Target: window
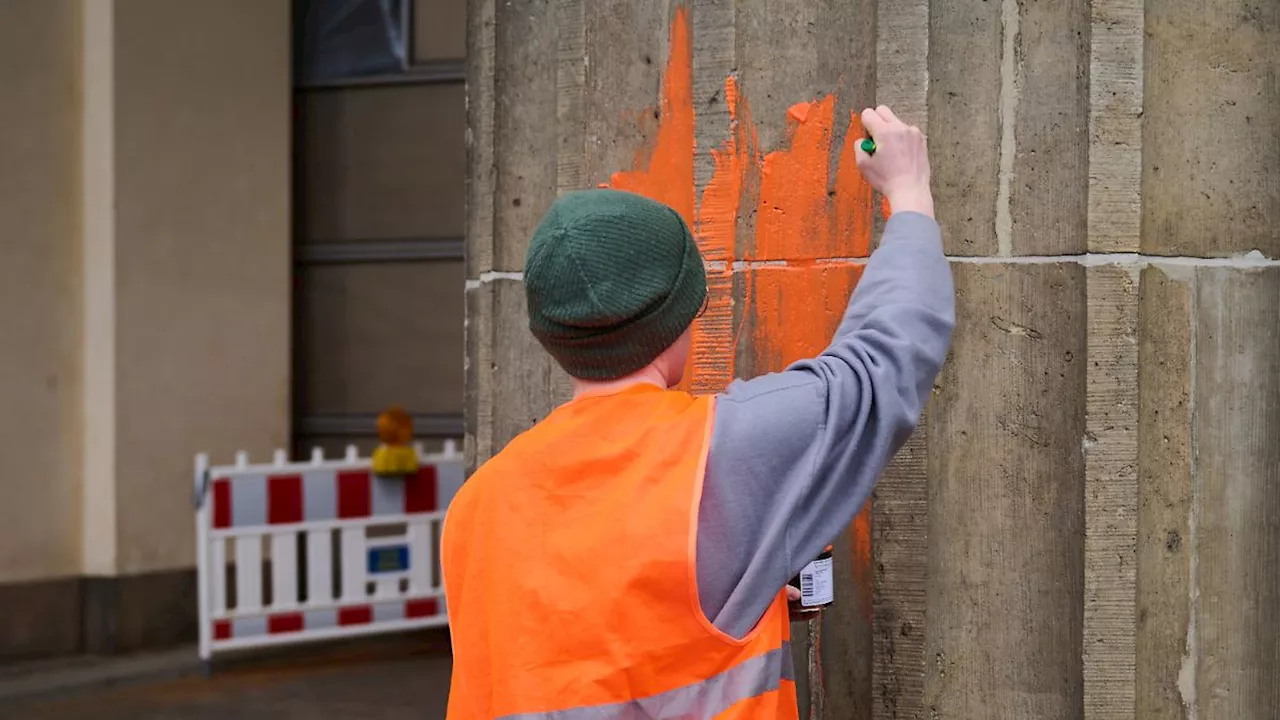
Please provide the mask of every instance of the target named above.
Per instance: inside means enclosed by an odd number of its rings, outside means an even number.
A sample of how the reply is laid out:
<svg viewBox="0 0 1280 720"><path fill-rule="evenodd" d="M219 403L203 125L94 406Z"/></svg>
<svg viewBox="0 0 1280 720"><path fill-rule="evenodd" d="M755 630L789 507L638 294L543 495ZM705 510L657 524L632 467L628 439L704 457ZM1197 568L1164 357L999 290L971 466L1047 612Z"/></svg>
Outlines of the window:
<svg viewBox="0 0 1280 720"><path fill-rule="evenodd" d="M303 85L325 84L350 78L403 74L411 68L411 53L412 3L408 0L297 0L295 7L295 37L297 83Z"/></svg>

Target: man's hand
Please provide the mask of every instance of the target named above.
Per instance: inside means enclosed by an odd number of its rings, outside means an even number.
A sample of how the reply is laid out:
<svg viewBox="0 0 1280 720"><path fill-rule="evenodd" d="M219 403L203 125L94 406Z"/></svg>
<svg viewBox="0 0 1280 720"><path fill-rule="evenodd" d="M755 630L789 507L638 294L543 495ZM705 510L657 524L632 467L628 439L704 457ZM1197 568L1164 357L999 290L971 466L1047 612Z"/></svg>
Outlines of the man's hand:
<svg viewBox="0 0 1280 720"><path fill-rule="evenodd" d="M810 609L802 607L799 603L802 597L801 589L789 584L785 588L789 606L789 613L791 622L805 622L816 617L820 616L820 609Z"/></svg>
<svg viewBox="0 0 1280 720"><path fill-rule="evenodd" d="M882 105L875 109L866 109L861 113L862 124L875 143L875 152L871 156L862 150L859 143L856 151L858 167L869 184L887 199L893 212L910 211L933 217L933 203L930 186L930 168L925 137L916 126L909 126L899 120L887 106Z"/></svg>

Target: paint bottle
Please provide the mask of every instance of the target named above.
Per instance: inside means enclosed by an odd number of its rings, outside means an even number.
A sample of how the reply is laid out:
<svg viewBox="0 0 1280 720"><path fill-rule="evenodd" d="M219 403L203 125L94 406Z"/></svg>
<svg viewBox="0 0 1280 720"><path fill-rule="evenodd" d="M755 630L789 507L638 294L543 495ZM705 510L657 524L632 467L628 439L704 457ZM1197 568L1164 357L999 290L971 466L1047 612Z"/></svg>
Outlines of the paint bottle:
<svg viewBox="0 0 1280 720"><path fill-rule="evenodd" d="M791 580L791 585L800 589L802 598L791 603L792 618L804 619L808 616L816 615L820 610L834 603L834 581L832 547L829 546L815 559L807 564L796 577Z"/></svg>

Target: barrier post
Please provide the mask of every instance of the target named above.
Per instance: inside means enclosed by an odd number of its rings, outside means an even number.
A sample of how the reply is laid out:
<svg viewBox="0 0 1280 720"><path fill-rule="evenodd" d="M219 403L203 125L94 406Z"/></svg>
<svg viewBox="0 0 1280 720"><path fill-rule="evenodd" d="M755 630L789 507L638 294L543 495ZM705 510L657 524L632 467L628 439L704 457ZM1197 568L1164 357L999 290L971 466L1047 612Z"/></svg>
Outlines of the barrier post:
<svg viewBox="0 0 1280 720"><path fill-rule="evenodd" d="M208 484L208 456L202 453L196 455L194 466L194 475L196 518L197 585L199 621L198 636L199 657L204 661L207 673L211 655L211 628L206 620L210 615L209 601L210 595L208 545L208 520L209 504L207 500Z"/></svg>

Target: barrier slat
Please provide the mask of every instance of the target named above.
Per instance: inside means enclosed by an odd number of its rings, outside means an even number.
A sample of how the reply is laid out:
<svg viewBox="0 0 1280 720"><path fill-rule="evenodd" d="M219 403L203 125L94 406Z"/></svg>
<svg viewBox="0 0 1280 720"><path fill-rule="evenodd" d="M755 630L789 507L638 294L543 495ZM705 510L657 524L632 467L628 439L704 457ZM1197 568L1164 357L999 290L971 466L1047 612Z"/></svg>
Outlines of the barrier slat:
<svg viewBox="0 0 1280 720"><path fill-rule="evenodd" d="M422 593L433 589L433 554L431 548L431 526L428 520L424 519L408 523L408 531L410 547L410 593Z"/></svg>
<svg viewBox="0 0 1280 720"><path fill-rule="evenodd" d="M334 530L346 527L363 528L372 524L385 525L408 522L423 517L443 518L446 513L442 511L434 513L383 515L373 519L366 517L350 519L331 519L308 521L290 524L288 528L298 532L323 529ZM209 538L230 538L244 536L261 536L279 529L278 525L264 524L260 525L248 525L209 530Z"/></svg>
<svg viewBox="0 0 1280 720"><path fill-rule="evenodd" d="M355 606L367 606L371 603L369 598L354 602L347 602L337 599L313 604L309 602L299 608L284 608L277 612L272 609L262 608L255 610L242 612L236 609L229 609L220 616L217 620L233 620L251 618L260 618L274 614L301 612L306 616L312 611L348 608ZM442 603L444 598L443 591L437 590L425 595L404 595L395 599L410 602L436 601Z"/></svg>
<svg viewBox="0 0 1280 720"><path fill-rule="evenodd" d="M346 601L356 601L367 598L366 583L365 544L365 528L344 528L340 531L341 557L341 575L342 599Z"/></svg>
<svg viewBox="0 0 1280 720"><path fill-rule="evenodd" d="M211 567L208 571L208 577L212 587L213 596L212 613L217 616L227 611L227 583L226 540L218 538L210 541L211 545L210 560Z"/></svg>
<svg viewBox="0 0 1280 720"><path fill-rule="evenodd" d="M235 541L236 569L236 608L244 610L262 608L262 555L260 538L240 538Z"/></svg>
<svg viewBox="0 0 1280 720"><path fill-rule="evenodd" d="M327 530L313 530L306 533L307 554L308 602L313 603L327 602L333 599L332 558L332 531Z"/></svg>
<svg viewBox="0 0 1280 720"><path fill-rule="evenodd" d="M280 607L296 605L298 601L297 536L294 531L272 534L271 545L272 591L272 607Z"/></svg>

